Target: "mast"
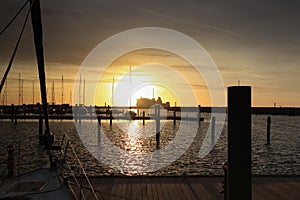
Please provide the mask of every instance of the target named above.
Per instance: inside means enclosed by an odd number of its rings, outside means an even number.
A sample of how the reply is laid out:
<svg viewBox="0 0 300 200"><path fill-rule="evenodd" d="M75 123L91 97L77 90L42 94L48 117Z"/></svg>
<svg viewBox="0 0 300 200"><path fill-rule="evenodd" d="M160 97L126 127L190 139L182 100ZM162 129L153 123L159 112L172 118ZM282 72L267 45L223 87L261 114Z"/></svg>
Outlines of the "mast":
<svg viewBox="0 0 300 200"><path fill-rule="evenodd" d="M113 77L112 90L112 104L110 105L114 106L114 77Z"/></svg>
<svg viewBox="0 0 300 200"><path fill-rule="evenodd" d="M85 107L85 77L84 79L83 92L83 104Z"/></svg>
<svg viewBox="0 0 300 200"><path fill-rule="evenodd" d="M132 93L131 89L132 91L131 84L132 86L131 82L132 83L131 77L132 73L131 75L132 71L131 64L129 69L130 77L130 103L129 108L131 109L132 102L131 91Z"/></svg>
<svg viewBox="0 0 300 200"><path fill-rule="evenodd" d="M53 79L52 86L52 92L51 90L52 98L52 103L54 106L55 102L55 84Z"/></svg>
<svg viewBox="0 0 300 200"><path fill-rule="evenodd" d="M44 62L43 38L43 33L41 16L40 1L38 0L30 0L31 10L31 18L34 37L35 50L36 54L40 84L40 89L44 116L46 129L44 137L44 141L43 141L47 148L49 149L52 144L54 140L54 136L50 134L49 120L48 111L48 107L47 96L45 71Z"/></svg>
<svg viewBox="0 0 300 200"><path fill-rule="evenodd" d="M19 72L19 80L18 78L19 82L19 95L18 104L21 105L21 76Z"/></svg>
<svg viewBox="0 0 300 200"><path fill-rule="evenodd" d="M79 82L80 80L79 85L79 90L78 101L78 105L80 105L81 95L81 73L80 75L80 79Z"/></svg>
<svg viewBox="0 0 300 200"><path fill-rule="evenodd" d="M155 99L154 91L154 87L152 90L153 95L152 93L153 96L153 99Z"/></svg>
<svg viewBox="0 0 300 200"><path fill-rule="evenodd" d="M23 90L24 86L23 88L24 80L23 78L21 81L21 105L25 104L24 103L24 95Z"/></svg>
<svg viewBox="0 0 300 200"><path fill-rule="evenodd" d="M32 82L32 94L33 106L34 104L34 99L35 101L34 96L34 79Z"/></svg>
<svg viewBox="0 0 300 200"><path fill-rule="evenodd" d="M62 106L64 102L64 79L62 74L62 88L61 101Z"/></svg>

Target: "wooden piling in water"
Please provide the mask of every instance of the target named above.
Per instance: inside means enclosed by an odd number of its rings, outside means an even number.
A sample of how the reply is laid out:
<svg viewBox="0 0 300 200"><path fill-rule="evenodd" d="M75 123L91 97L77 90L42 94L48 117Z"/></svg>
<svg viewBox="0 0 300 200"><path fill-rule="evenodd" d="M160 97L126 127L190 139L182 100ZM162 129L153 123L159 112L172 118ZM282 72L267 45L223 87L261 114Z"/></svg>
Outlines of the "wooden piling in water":
<svg viewBox="0 0 300 200"><path fill-rule="evenodd" d="M17 115L18 109L18 107L14 109L14 117L15 125L17 125L17 120L18 122L17 117L18 113Z"/></svg>
<svg viewBox="0 0 300 200"><path fill-rule="evenodd" d="M143 111L143 125L145 125L145 111Z"/></svg>
<svg viewBox="0 0 300 200"><path fill-rule="evenodd" d="M251 174L251 87L247 86L236 86L232 87L228 87L228 169L227 192L227 199L232 200L237 200L241 199L246 200L251 200L252 191L251 187L252 183Z"/></svg>
<svg viewBox="0 0 300 200"><path fill-rule="evenodd" d="M78 116L77 117L78 112L78 108L76 103L75 105L75 109L73 110L74 112L75 123L77 124L77 120Z"/></svg>
<svg viewBox="0 0 300 200"><path fill-rule="evenodd" d="M211 130L211 143L212 147L215 143L214 144L215 138L215 119L216 121L215 116L212 117Z"/></svg>
<svg viewBox="0 0 300 200"><path fill-rule="evenodd" d="M156 149L159 149L160 147L160 105L156 105L156 114L157 112L156 117Z"/></svg>
<svg viewBox="0 0 300 200"><path fill-rule="evenodd" d="M201 119L201 105L198 105L198 122L200 125Z"/></svg>
<svg viewBox="0 0 300 200"><path fill-rule="evenodd" d="M81 127L81 116L80 112L78 116L79 120L79 124Z"/></svg>
<svg viewBox="0 0 300 200"><path fill-rule="evenodd" d="M175 128L176 125L176 111L174 109L173 118L173 124Z"/></svg>
<svg viewBox="0 0 300 200"><path fill-rule="evenodd" d="M270 135L271 123L271 119L270 115L267 119L267 142L268 146L270 143Z"/></svg>
<svg viewBox="0 0 300 200"><path fill-rule="evenodd" d="M113 120L112 114L112 110L109 111L110 117L110 126L112 126L112 118Z"/></svg>
<svg viewBox="0 0 300 200"><path fill-rule="evenodd" d="M98 123L97 125L98 129L97 134L97 138L98 146L100 146L101 142L101 117L99 116L97 117Z"/></svg>

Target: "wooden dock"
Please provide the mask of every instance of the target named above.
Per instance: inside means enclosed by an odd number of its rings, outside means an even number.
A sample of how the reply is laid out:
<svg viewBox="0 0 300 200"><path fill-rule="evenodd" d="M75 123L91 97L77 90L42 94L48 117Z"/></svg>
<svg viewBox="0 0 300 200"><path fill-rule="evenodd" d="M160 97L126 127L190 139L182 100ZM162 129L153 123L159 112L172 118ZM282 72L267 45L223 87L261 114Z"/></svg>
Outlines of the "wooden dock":
<svg viewBox="0 0 300 200"><path fill-rule="evenodd" d="M224 199L223 194L221 194L223 177L219 176L194 176L192 177L99 177L90 179L99 198L100 199L116 200L123 199L133 199L154 200L158 199L169 200L178 200L182 199L187 200L195 200L199 199L208 200L220 200ZM257 200L298 200L300 196L300 176L287 177L277 176L255 176L252 180L252 199Z"/></svg>

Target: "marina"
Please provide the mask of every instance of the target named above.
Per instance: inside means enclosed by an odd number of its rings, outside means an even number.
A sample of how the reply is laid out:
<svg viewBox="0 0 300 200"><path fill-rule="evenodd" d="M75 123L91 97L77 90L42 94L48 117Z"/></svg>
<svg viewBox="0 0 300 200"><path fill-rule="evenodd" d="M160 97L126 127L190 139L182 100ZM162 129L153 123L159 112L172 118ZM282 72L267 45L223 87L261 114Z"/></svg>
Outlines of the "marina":
<svg viewBox="0 0 300 200"><path fill-rule="evenodd" d="M258 86L252 78L266 80L264 75L244 71L245 75L251 74L250 85L241 85L241 81L237 79L237 85L225 83L221 76L237 72L237 70L222 71L206 51L196 40L185 34L171 29L159 27L142 27L124 31L100 42L85 58L79 56L81 64L76 71L71 60L67 60L69 67L55 68L61 64L59 59L47 60L44 54L44 45L48 47L57 39L61 42L67 38L58 38L44 42L43 21L43 12L47 21L56 15L51 14L51 8L41 6L39 0L26 0L23 5L0 31L1 36L17 20L24 20L17 40L2 78L0 88L0 200L93 199L171 199L192 199L249 200L254 199L297 200L300 195L300 108L290 106L282 107L273 96L275 89L263 82ZM18 73L18 78L8 78L24 32L26 38L33 38L36 68L26 71L22 65L12 70L14 74ZM225 29L203 24L200 27L237 37L241 35ZM24 56L21 64L30 67L32 58L28 59L23 47ZM45 51L60 56L57 52L64 53L68 52L54 45L56 50ZM32 35L28 37L26 25L29 18L32 26ZM299 105L294 103L297 97L292 96L286 105ZM35 84L37 79L40 98L36 99ZM69 104L64 97L66 91L70 91ZM25 85L24 81L32 84L31 93ZM46 74L46 63L52 71L52 75ZM58 90L54 85L57 80L62 82ZM70 68L66 71L68 79L60 70L64 68ZM259 105L269 105L271 100L273 107L255 107ZM3 41L13 47L11 38ZM81 52L88 43L81 41ZM51 35L52 29L47 30L45 36ZM62 77L57 79L57 68ZM76 34L84 31L73 31L74 39ZM9 50L5 48L1 49L1 54ZM212 106L200 106L201 102ZM31 73L38 70L38 76ZM15 36L11 31L7 36ZM52 104L48 101L50 93ZM265 93L271 98L266 100ZM18 99L18 104L13 103Z"/></svg>

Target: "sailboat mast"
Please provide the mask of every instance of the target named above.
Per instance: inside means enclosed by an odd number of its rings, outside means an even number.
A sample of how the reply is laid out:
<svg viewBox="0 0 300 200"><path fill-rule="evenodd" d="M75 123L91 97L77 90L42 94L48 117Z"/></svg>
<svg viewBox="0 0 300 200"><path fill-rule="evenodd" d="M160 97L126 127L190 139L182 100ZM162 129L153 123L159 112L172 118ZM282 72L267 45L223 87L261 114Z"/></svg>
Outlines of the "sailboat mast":
<svg viewBox="0 0 300 200"><path fill-rule="evenodd" d="M32 104L34 104L34 79L32 82Z"/></svg>
<svg viewBox="0 0 300 200"><path fill-rule="evenodd" d="M132 92L131 89L132 91L131 84L132 82L131 77L132 73L131 75L132 72L131 65L130 66L129 71L130 75L129 73L130 77L130 103L129 108L131 109L132 101L131 92Z"/></svg>
<svg viewBox="0 0 300 200"><path fill-rule="evenodd" d="M83 105L85 105L85 77L84 79L83 92Z"/></svg>
<svg viewBox="0 0 300 200"><path fill-rule="evenodd" d="M112 104L110 105L114 106L114 77L113 77L112 90Z"/></svg>
<svg viewBox="0 0 300 200"><path fill-rule="evenodd" d="M46 82L45 72L44 61L43 37L43 32L41 16L40 1L38 0L30 0L31 10L31 18L34 37L35 50L36 54L40 84L40 89L43 108L43 112L45 120L45 125L46 129L45 136L46 140L45 143L48 148L52 145L54 139L50 132L49 122L48 109Z"/></svg>
<svg viewBox="0 0 300 200"><path fill-rule="evenodd" d="M18 103L20 106L21 102L21 76L19 72L19 98Z"/></svg>
<svg viewBox="0 0 300 200"><path fill-rule="evenodd" d="M62 74L62 88L61 101L62 106L64 102L64 79Z"/></svg>
<svg viewBox="0 0 300 200"><path fill-rule="evenodd" d="M54 106L55 102L55 84L53 79L52 86L52 92L51 90L52 98L52 103Z"/></svg>
<svg viewBox="0 0 300 200"><path fill-rule="evenodd" d="M79 90L78 101L78 105L80 105L81 100L80 102L81 98L81 73L80 75L79 86Z"/></svg>

